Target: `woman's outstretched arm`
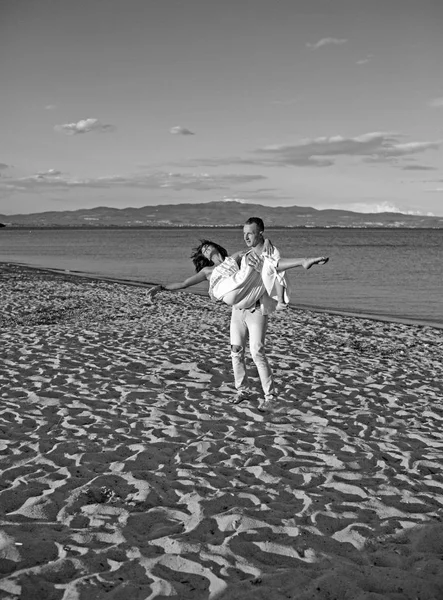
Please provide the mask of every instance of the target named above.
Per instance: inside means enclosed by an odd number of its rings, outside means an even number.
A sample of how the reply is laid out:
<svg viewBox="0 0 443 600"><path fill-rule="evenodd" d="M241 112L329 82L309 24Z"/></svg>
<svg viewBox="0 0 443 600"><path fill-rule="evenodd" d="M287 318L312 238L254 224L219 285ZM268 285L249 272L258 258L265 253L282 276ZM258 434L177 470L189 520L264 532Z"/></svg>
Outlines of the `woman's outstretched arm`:
<svg viewBox="0 0 443 600"><path fill-rule="evenodd" d="M174 291L187 288L202 282L208 279L212 270L213 269L204 268L198 273L188 278L181 282L176 282L163 285L163 284L153 287L148 290L148 297L152 297L161 291Z"/></svg>
<svg viewBox="0 0 443 600"><path fill-rule="evenodd" d="M188 278L181 282L170 283L162 286L162 290L174 291L190 287L197 284L202 282L208 279L206 272L206 269L202 269L200 272Z"/></svg>

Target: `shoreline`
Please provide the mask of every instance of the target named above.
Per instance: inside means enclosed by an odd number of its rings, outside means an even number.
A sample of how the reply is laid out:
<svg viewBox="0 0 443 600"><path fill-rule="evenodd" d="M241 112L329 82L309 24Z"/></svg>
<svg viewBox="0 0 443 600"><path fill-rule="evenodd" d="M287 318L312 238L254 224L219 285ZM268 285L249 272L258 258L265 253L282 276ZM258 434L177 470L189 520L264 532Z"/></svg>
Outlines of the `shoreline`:
<svg viewBox="0 0 443 600"><path fill-rule="evenodd" d="M437 322L431 319L423 319L408 317L385 315L374 313L358 312L354 311L320 307L294 303L289 303L289 309L302 310L333 315L384 322L389 323L396 323L413 326L422 327L431 327L443 330L443 322ZM25 263L5 261L0 261L0 265L16 265L20 267L40 271L53 273L62 276L72 276L91 280L104 281L111 283L143 288L158 285L158 282L145 282L91 273L91 274L80 271L65 270L56 268L35 266ZM195 295L202 297L207 297L207 293L190 289L185 291L184 293Z"/></svg>
<svg viewBox="0 0 443 600"><path fill-rule="evenodd" d="M222 229L231 230L240 230L243 226L243 222L236 225L211 225L207 224L191 225L108 225L101 224L96 226L79 224L71 225L64 225L60 224L56 225L5 225L0 229L15 230L43 230L52 229L63 230L86 229L91 230L110 229L114 230L118 229L151 230L149 229L163 230L186 230L205 229L218 230ZM361 229L370 230L437 230L443 229L443 225L439 226L409 226L375 225L348 226L342 225L318 225L314 226L308 225L297 225L293 226L275 225L270 225L266 230L313 230L317 229L324 230L340 230L344 229L357 230Z"/></svg>
<svg viewBox="0 0 443 600"><path fill-rule="evenodd" d="M147 302L146 288L0 263L0 337L3 359L0 363L0 468L3 474L0 489L0 593L12 600L60 598L216 600L367 598L409 600L443 597L443 437L443 347L441 330L302 310L289 310L271 317L267 337L267 354L276 378L278 397L270 412L257 411L261 390L257 373L247 353L247 366L251 381L252 398L237 405L230 403L234 391L229 344L230 308L196 295L159 292L155 302Z"/></svg>

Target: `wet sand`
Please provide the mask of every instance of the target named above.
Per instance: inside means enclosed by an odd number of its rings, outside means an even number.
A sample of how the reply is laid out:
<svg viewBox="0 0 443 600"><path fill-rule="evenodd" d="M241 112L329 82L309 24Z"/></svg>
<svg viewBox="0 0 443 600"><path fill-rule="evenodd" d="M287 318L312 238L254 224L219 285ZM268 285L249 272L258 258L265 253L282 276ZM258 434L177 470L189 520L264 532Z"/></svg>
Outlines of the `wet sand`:
<svg viewBox="0 0 443 600"><path fill-rule="evenodd" d="M280 392L275 409L263 414L257 410L260 385L252 362L248 363L256 392L250 401L231 405L233 390L228 339L230 308L187 293L161 293L149 304L145 288L4 264L0 266L1 334L0 471L0 599L51 600L221 599L378 600L441 599L443 592L443 330L291 308L270 318L267 348Z"/></svg>

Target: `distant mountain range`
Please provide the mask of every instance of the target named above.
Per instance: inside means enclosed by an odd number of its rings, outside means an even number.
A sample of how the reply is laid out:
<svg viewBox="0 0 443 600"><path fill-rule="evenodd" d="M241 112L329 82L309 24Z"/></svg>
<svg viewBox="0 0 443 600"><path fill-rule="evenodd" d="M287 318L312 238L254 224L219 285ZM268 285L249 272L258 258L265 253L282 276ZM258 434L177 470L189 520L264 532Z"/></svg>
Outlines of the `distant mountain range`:
<svg viewBox="0 0 443 600"><path fill-rule="evenodd" d="M225 227L242 225L250 216L260 216L268 227L336 227L359 228L386 227L393 228L443 228L443 217L414 215L387 212L383 213L360 213L334 209L319 210L314 208L294 206L284 207L271 207L258 204L248 204L236 201L217 201L208 203L161 205L119 209L107 207L101 207L71 211L56 211L27 214L0 215L0 223L10 227L169 227Z"/></svg>

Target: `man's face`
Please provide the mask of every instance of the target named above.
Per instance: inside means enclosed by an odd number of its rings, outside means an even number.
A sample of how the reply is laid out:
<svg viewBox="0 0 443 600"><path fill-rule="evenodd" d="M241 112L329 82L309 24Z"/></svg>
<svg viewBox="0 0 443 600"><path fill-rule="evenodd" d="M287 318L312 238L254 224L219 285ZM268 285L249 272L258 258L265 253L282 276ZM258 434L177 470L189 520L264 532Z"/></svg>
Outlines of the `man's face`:
<svg viewBox="0 0 443 600"><path fill-rule="evenodd" d="M263 243L263 236L256 223L250 224L245 224L243 228L244 241L248 247L254 247Z"/></svg>

